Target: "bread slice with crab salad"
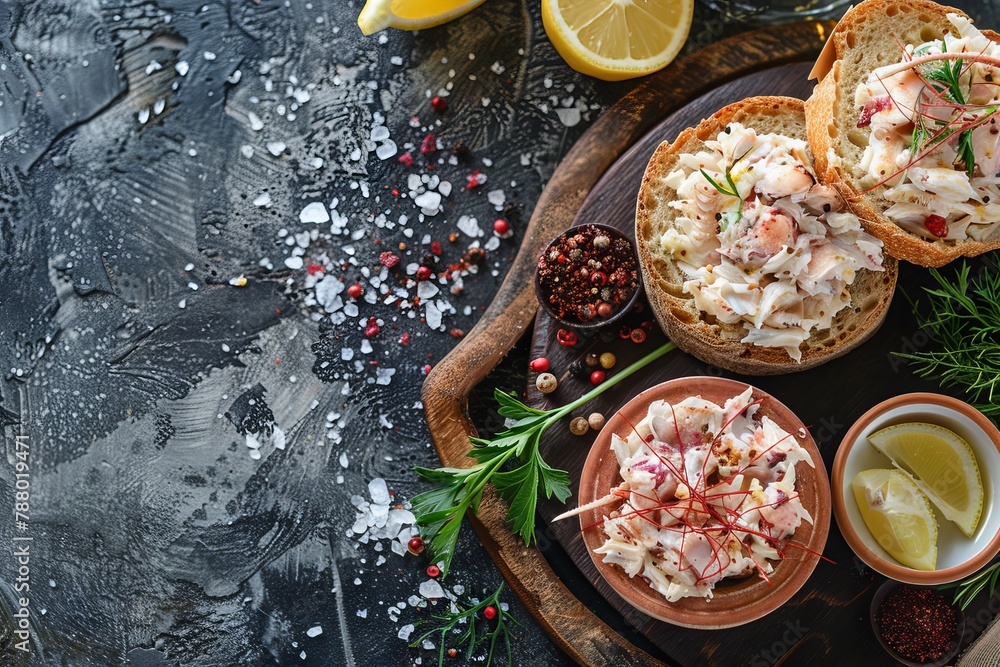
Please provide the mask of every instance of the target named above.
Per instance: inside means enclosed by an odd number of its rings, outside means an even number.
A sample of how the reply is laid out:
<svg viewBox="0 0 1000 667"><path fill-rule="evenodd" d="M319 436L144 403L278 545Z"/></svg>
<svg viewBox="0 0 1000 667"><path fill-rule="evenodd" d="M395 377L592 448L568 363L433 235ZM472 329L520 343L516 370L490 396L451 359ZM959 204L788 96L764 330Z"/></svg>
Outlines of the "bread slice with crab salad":
<svg viewBox="0 0 1000 667"><path fill-rule="evenodd" d="M841 191L869 233L882 240L888 254L918 265L937 267L963 256L974 256L1000 247L1000 200L985 183L1000 170L1000 145L986 127L969 130L976 162L974 179L967 178L959 142L968 121L961 121L959 111L943 111L954 102L947 82L933 80L946 62L952 65L960 61L930 61L913 69L901 64L904 59L936 54L933 48L922 46L949 35L955 40L968 31L968 18L962 11L925 0L866 0L849 10L834 30L813 73L819 80L806 105L807 132L818 174ZM961 61L959 95L971 103L971 91L963 89L972 73L968 61ZM968 40L979 53L1000 35L984 30L981 37ZM913 162L914 147L918 158L926 151L934 151ZM991 93L995 101L1000 94L1000 88ZM951 135L938 137L952 127Z"/></svg>
<svg viewBox="0 0 1000 667"><path fill-rule="evenodd" d="M761 345L756 332L773 330L767 322L757 330L753 321L768 309L763 307L734 321L732 314L723 312L721 317L699 307L704 279L692 275L721 274L726 259L711 254L720 265L697 267L687 262L704 248L688 256L684 239L701 239L720 250L750 258L744 270L758 282L734 287L744 294L765 292L759 303L766 301L768 286L781 280L761 273L775 261L780 268L784 252L807 263L812 261L813 246L828 246L816 230L819 220L836 220L837 225L850 223L855 231L845 232L844 239L867 239L861 244L879 256L882 244L862 231L834 191L815 183L805 137L805 119L801 100L781 97L755 97L727 106L693 128L684 129L673 143L661 143L648 163L638 195L635 232L646 292L658 323L679 347L703 361L735 372L753 375L779 374L809 369L849 352L873 335L884 320L896 284L897 266L893 258L869 255L867 261L881 264L881 268L850 270L849 284L836 294L842 304L845 297L850 303L831 314L828 327L808 330L808 338L795 346L782 344L780 331L775 346ZM755 136L776 135L790 147L782 150L797 155L804 167L791 168L760 157L752 146L734 166L740 173L721 173L718 169L727 149L717 139L731 137L730 128L747 135L740 127L753 129ZM690 188L709 198L715 195L699 181L680 182L688 178L702 178L720 193L734 186L742 196L738 204L723 202L729 217L724 231L721 216L698 224L680 211L686 205L678 190L690 193ZM767 240L774 211L766 206L780 207L779 212L801 206L802 214L787 213L796 223L781 229L794 234L783 240ZM782 182L799 180L812 198L807 204L802 194L782 196ZM797 294L825 288L793 282ZM804 313L789 305L790 318L799 312L801 330L807 329ZM758 253L756 245L771 243L769 248ZM749 176L754 167L770 171ZM739 267L741 259L728 262ZM843 254L858 254L857 248Z"/></svg>

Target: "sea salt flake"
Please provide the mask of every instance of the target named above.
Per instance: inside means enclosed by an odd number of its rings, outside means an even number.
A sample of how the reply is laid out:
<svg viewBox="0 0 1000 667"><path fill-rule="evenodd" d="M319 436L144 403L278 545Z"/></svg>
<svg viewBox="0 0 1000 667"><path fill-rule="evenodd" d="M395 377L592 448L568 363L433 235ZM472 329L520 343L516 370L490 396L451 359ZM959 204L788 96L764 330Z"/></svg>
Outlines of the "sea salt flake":
<svg viewBox="0 0 1000 667"><path fill-rule="evenodd" d="M284 264L290 269L295 270L301 269L303 267L304 263L302 258L298 256L292 256L294 257L289 257L284 260Z"/></svg>
<svg viewBox="0 0 1000 667"><path fill-rule="evenodd" d="M441 194L431 191L427 191L414 198L414 204L421 208L422 212L427 215L436 215L441 202Z"/></svg>
<svg viewBox="0 0 1000 667"><path fill-rule="evenodd" d="M437 189L440 194L445 197L449 196L452 191L452 184L448 181L444 181L442 180L439 184Z"/></svg>
<svg viewBox="0 0 1000 667"><path fill-rule="evenodd" d="M203 54L204 59L208 61L214 61L217 57L215 53L209 51L205 51Z"/></svg>
<svg viewBox="0 0 1000 667"><path fill-rule="evenodd" d="M493 204L497 211L502 210L505 203L505 194L503 190L497 189L489 192L487 196L489 203Z"/></svg>
<svg viewBox="0 0 1000 667"><path fill-rule="evenodd" d="M305 223L313 223L320 224L328 222L331 220L330 216L326 207L322 202L312 202L305 206L302 210L299 215L300 222Z"/></svg>
<svg viewBox="0 0 1000 667"><path fill-rule="evenodd" d="M381 125L372 128L370 134L370 140L376 142L380 142L389 138L390 134L388 127Z"/></svg>
<svg viewBox="0 0 1000 667"><path fill-rule="evenodd" d="M185 61L180 61L175 64L175 69L180 76L185 77L189 70L189 64Z"/></svg>
<svg viewBox="0 0 1000 667"><path fill-rule="evenodd" d="M417 291L417 295L422 301L433 297L439 293L440 289L433 283L428 280L418 282Z"/></svg>
<svg viewBox="0 0 1000 667"><path fill-rule="evenodd" d="M476 218L466 215L462 215L457 222L456 225L459 230L468 236L473 237L480 237L484 235L483 231L480 227Z"/></svg>
<svg viewBox="0 0 1000 667"><path fill-rule="evenodd" d="M414 624L407 624L400 628L397 634L398 638L404 641L408 640L415 628Z"/></svg>
<svg viewBox="0 0 1000 667"><path fill-rule="evenodd" d="M248 119L250 123L250 126L253 131L258 131L264 128L264 124L257 114L252 111L248 113Z"/></svg>
<svg viewBox="0 0 1000 667"><path fill-rule="evenodd" d="M307 630L306 635L311 638L321 635L323 631L321 626L317 625Z"/></svg>
<svg viewBox="0 0 1000 667"><path fill-rule="evenodd" d="M560 121L567 127L573 127L580 123L581 117L580 110L574 107L566 109L562 108L556 109L556 113Z"/></svg>
<svg viewBox="0 0 1000 667"><path fill-rule="evenodd" d="M266 147L271 154L276 157L280 156L286 149L286 144L281 141L276 141L272 142L267 142Z"/></svg>
<svg viewBox="0 0 1000 667"><path fill-rule="evenodd" d="M342 452L339 458L339 462L342 468L347 469L349 464L346 452Z"/></svg>
<svg viewBox="0 0 1000 667"><path fill-rule="evenodd" d="M421 583L418 589L419 593L425 598L430 599L435 599L444 597L445 595L444 591L439 583L433 579L429 579Z"/></svg>
<svg viewBox="0 0 1000 667"><path fill-rule="evenodd" d="M391 501L386 482L383 478L375 478L368 483L368 489L373 503L387 505Z"/></svg>
<svg viewBox="0 0 1000 667"><path fill-rule="evenodd" d="M376 152L377 157L381 160L386 160L394 156L397 151L397 145L390 139L388 139L377 147Z"/></svg>
<svg viewBox="0 0 1000 667"><path fill-rule="evenodd" d="M442 314L434 302L426 302L425 309L425 319L426 323L430 328L435 330L441 327L442 319Z"/></svg>
<svg viewBox="0 0 1000 667"><path fill-rule="evenodd" d="M376 370L376 385L389 385L393 376L397 369L391 368L378 367Z"/></svg>
<svg viewBox="0 0 1000 667"><path fill-rule="evenodd" d="M270 194L265 192L259 195L254 199L253 204L259 207L271 207L272 201Z"/></svg>

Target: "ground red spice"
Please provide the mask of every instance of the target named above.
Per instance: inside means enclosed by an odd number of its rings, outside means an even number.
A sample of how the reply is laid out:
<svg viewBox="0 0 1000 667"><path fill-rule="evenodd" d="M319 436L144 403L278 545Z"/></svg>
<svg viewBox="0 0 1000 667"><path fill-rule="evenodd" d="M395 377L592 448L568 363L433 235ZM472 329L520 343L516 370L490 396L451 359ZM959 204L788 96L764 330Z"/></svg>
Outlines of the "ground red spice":
<svg viewBox="0 0 1000 667"><path fill-rule="evenodd" d="M609 318L628 302L639 286L638 269L631 243L624 238L610 233L594 225L583 225L567 232L551 244L538 263L538 278L542 292L559 318L587 322Z"/></svg>
<svg viewBox="0 0 1000 667"><path fill-rule="evenodd" d="M904 586L889 592L881 603L876 618L881 634L887 645L905 658L919 662L928 662L941 658L949 651L957 629L957 615L943 595L933 590Z"/></svg>

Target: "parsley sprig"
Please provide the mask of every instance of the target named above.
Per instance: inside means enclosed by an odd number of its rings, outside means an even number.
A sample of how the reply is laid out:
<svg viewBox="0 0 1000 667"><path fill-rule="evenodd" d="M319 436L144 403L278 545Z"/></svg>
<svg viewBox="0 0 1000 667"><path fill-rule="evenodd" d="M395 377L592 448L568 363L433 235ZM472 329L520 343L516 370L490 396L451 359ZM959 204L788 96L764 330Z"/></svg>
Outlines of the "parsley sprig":
<svg viewBox="0 0 1000 667"><path fill-rule="evenodd" d="M1000 271L995 263L985 263L977 277L970 279L970 265L963 260L962 266L949 278L934 268L929 273L937 283L937 288L924 288L928 304L912 303L912 308L920 325L937 345L938 349L896 354L913 362L918 376L936 378L944 386L958 386L964 389L976 409L993 418L1000 417L1000 349L995 342L1000 335Z"/></svg>
<svg viewBox="0 0 1000 667"><path fill-rule="evenodd" d="M983 590L988 590L989 597L993 597L1000 574L1000 561L985 568L978 573L966 579L940 587L944 589L955 588L954 604L958 604L962 610L966 609Z"/></svg>
<svg viewBox="0 0 1000 667"><path fill-rule="evenodd" d="M484 489L489 483L510 506L506 517L527 546L535 541L535 512L539 494L564 502L570 496L568 472L550 467L542 457L538 447L542 433L553 424L675 348L674 343L667 343L606 380L571 403L551 410L541 410L529 407L513 396L498 389L493 392L502 416L515 420L508 428L491 439L469 437L472 447L467 454L477 462L468 468L415 468L416 473L436 487L413 497L411 505L432 561L442 561L442 578L448 574L460 531L462 518L468 510L477 513Z"/></svg>
<svg viewBox="0 0 1000 667"><path fill-rule="evenodd" d="M498 640L502 639L506 650L508 666L512 661L510 635L508 624L518 625L517 620L503 608L500 597L504 587L502 583L495 592L484 600L465 609L456 601L447 613L435 615L431 617L440 623L413 641L409 646L418 647L432 635L439 635L439 667L443 666L448 636L459 624L465 624L465 630L454 644L466 646L466 661L470 662L478 641L489 641L486 667L491 666ZM484 637L480 640L476 625L477 617L488 607L493 607L496 615L492 621L486 620L487 630Z"/></svg>

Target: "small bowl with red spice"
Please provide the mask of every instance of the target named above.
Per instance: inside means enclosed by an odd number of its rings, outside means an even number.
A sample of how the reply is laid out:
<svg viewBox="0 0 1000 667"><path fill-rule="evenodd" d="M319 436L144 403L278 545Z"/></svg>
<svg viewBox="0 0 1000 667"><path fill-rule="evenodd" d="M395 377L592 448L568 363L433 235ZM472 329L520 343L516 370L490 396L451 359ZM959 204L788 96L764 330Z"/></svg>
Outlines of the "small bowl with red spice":
<svg viewBox="0 0 1000 667"><path fill-rule="evenodd" d="M634 242L620 230L596 223L587 223L567 230L548 244L538 261L535 279L535 293L542 308L563 326L585 333L594 332L617 321L632 309L641 291L641 280Z"/></svg>
<svg viewBox="0 0 1000 667"><path fill-rule="evenodd" d="M965 625L964 612L950 602L949 593L943 593L932 588L915 586L889 580L876 591L870 607L870 617L873 630L882 647L897 661L910 667L944 667L959 653Z"/></svg>

